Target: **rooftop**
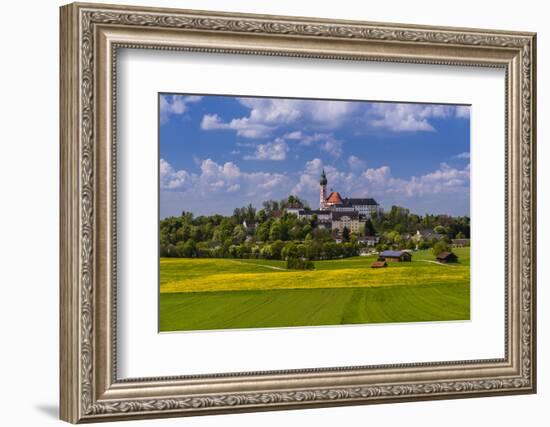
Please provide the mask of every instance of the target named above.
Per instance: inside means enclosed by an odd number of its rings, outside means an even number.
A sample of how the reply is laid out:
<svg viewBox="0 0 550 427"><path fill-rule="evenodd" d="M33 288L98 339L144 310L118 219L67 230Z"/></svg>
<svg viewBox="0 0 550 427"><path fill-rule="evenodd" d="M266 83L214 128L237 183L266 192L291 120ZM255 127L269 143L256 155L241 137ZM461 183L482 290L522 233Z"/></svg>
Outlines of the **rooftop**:
<svg viewBox="0 0 550 427"><path fill-rule="evenodd" d="M438 256L437 254L437 259L445 259L449 257L455 257L456 255L454 253L445 251L443 252L441 252Z"/></svg>
<svg viewBox="0 0 550 427"><path fill-rule="evenodd" d="M326 201L327 203L334 204L343 204L343 200L341 196L338 192L333 192L335 191L331 192Z"/></svg>
<svg viewBox="0 0 550 427"><path fill-rule="evenodd" d="M372 198L345 198L344 200L343 198L343 203L347 205L369 205L376 206L379 204Z"/></svg>
<svg viewBox="0 0 550 427"><path fill-rule="evenodd" d="M337 221L341 219L343 218L341 217L348 217L353 220L359 219L359 214L357 211L343 212L334 211L333 213L332 211L332 219Z"/></svg>
<svg viewBox="0 0 550 427"><path fill-rule="evenodd" d="M405 251L399 251L388 250L384 251L381 251L379 255L383 257L399 257L406 253Z"/></svg>

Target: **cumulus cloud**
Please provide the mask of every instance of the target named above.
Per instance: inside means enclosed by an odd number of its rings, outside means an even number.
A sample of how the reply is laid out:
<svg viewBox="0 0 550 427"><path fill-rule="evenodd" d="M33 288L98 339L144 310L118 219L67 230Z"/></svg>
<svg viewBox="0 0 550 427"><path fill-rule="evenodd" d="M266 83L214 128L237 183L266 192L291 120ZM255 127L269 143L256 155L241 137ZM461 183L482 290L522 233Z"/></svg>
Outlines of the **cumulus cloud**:
<svg viewBox="0 0 550 427"><path fill-rule="evenodd" d="M399 103L373 103L367 114L369 125L375 128L381 128L395 132L435 131L434 127L429 120L431 118L443 118L454 117L465 118L469 117L469 107L459 107L443 105L401 104Z"/></svg>
<svg viewBox="0 0 550 427"><path fill-rule="evenodd" d="M299 140L303 138L303 133L300 131L292 131L294 132L290 132L284 135L283 138L289 140Z"/></svg>
<svg viewBox="0 0 550 427"><path fill-rule="evenodd" d="M236 131L237 135L247 138L261 138L266 137L271 133L272 129L271 127L258 123L254 123L248 118L233 119L229 122L225 122L216 114L206 114L201 121L201 129L209 131L210 130L232 130Z"/></svg>
<svg viewBox="0 0 550 427"><path fill-rule="evenodd" d="M275 194L280 197L289 191L291 184L290 178L284 174L263 172L243 172L234 162L227 162L223 164L219 164L210 159L205 159L201 165L201 172L194 181L194 187L187 192L196 200L203 198L210 201L214 198L219 202L226 201L228 209L231 211L240 204L247 204L244 202L253 202L257 204ZM230 193L238 193L237 199Z"/></svg>
<svg viewBox="0 0 550 427"><path fill-rule="evenodd" d="M455 158L460 159L470 159L470 152L464 152L456 155Z"/></svg>
<svg viewBox="0 0 550 427"><path fill-rule="evenodd" d="M160 118L161 124L167 123L172 115L181 115L188 111L188 104L193 103L199 102L202 98L201 96L194 96L172 95L160 95Z"/></svg>
<svg viewBox="0 0 550 427"><path fill-rule="evenodd" d="M289 139L294 139L299 141L298 144L302 146L311 146L318 142L320 150L324 151L337 158L341 156L343 150L342 149L343 141L340 140L334 137L333 133L316 133L309 135L307 135L301 132L291 132L293 138L286 138Z"/></svg>
<svg viewBox="0 0 550 427"><path fill-rule="evenodd" d="M241 104L249 109L248 116L233 118L228 121L223 121L217 114L208 114L204 116L201 125L202 130L235 130L239 136L247 138L259 138L268 137L278 128L289 126L298 122L306 126L313 124L326 128L334 128L340 125L354 112L361 108L359 103L355 103L343 101L311 100L283 99L257 98L238 98ZM294 131L282 136L287 139L301 139L301 131Z"/></svg>
<svg viewBox="0 0 550 427"><path fill-rule="evenodd" d="M354 155L352 155L348 157L348 164L350 168L352 171L356 171L361 170L365 168L365 162L358 157Z"/></svg>
<svg viewBox="0 0 550 427"><path fill-rule="evenodd" d="M209 158L201 161L198 174L182 170L177 171L163 158L160 163L161 187L161 216L177 215L183 210L190 211L196 214L211 214L218 213L229 214L236 207L250 203L254 205L260 205L262 201L271 198L287 197L292 187L292 180L286 174L263 172L244 172L233 162L218 163Z"/></svg>
<svg viewBox="0 0 550 427"><path fill-rule="evenodd" d="M457 106L456 109L456 117L461 118L465 118L469 119L470 117L470 106Z"/></svg>
<svg viewBox="0 0 550 427"><path fill-rule="evenodd" d="M450 209L459 209L461 214L469 199L469 186L470 174L469 165L461 169L452 167L444 163L431 172L405 179L394 176L390 167L386 165L374 168L366 168L348 171L343 171L323 162L319 157L306 162L299 175L280 173L256 172L244 172L233 162L218 163L211 159L203 160L200 166L200 172L193 174L183 170L176 170L165 160L160 161L161 195L165 201L168 196L173 204L171 214L176 214L184 210L191 210L197 214L230 213L235 207L249 203L259 206L261 202L270 198L281 198L294 194L309 200L312 206L316 206L319 193L319 176L324 167L330 187L349 197L373 197L386 208L395 203L419 212L451 212Z"/></svg>
<svg viewBox="0 0 550 427"><path fill-rule="evenodd" d="M341 171L332 166L324 166L330 187L337 189L343 194L358 197L384 197L388 196L397 197L403 200L429 195L458 193L459 192L468 192L470 175L469 165L462 169L454 168L445 163L441 163L438 169L421 176L413 176L408 179L397 178L393 175L390 167L386 165L375 168L357 168L349 172ZM321 160L317 158L306 163L303 171L300 175L298 183L292 188L294 192L305 197L314 197L319 192L319 176L323 165Z"/></svg>
<svg viewBox="0 0 550 427"><path fill-rule="evenodd" d="M328 137L320 146L321 150L326 152L332 156L336 158L340 157L342 153L342 141L334 138L332 137Z"/></svg>
<svg viewBox="0 0 550 427"><path fill-rule="evenodd" d="M179 190L184 189L188 187L191 183L192 177L184 170L180 170L176 171L168 162L163 159L160 159L160 165L159 163L160 173L160 189Z"/></svg>
<svg viewBox="0 0 550 427"><path fill-rule="evenodd" d="M319 157L305 163L304 171L300 174L299 179L292 189L292 194L305 195L311 195L312 193L317 194L319 191L319 178L323 167L323 163Z"/></svg>
<svg viewBox="0 0 550 427"><path fill-rule="evenodd" d="M285 160L289 149L288 145L282 138L277 138L275 141L263 144L257 145L254 154L245 156L244 157L245 160L269 160L278 161Z"/></svg>

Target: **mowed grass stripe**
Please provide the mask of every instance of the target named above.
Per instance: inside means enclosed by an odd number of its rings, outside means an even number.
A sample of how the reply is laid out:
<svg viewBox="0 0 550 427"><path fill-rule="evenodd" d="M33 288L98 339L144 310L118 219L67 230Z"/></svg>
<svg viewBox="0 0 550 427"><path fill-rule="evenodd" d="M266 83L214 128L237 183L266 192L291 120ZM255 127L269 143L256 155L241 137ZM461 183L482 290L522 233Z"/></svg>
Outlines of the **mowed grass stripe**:
<svg viewBox="0 0 550 427"><path fill-rule="evenodd" d="M316 262L314 271L279 270L285 267L284 261L263 260L205 259L161 259L160 270L161 287L160 304L160 319L161 331L225 329L379 323L455 320L465 320L470 318L470 291L469 248L459 248L455 250L461 262L455 265L441 265L420 261L435 259L429 250L414 252L412 263L390 263L386 269L370 269L374 257L360 257Z"/></svg>
<svg viewBox="0 0 550 427"><path fill-rule="evenodd" d="M456 320L469 320L470 307L469 288L468 284L454 284L422 285L410 287L297 289L261 291L240 291L197 293L168 293L160 295L160 331L172 331L249 328L325 325Z"/></svg>

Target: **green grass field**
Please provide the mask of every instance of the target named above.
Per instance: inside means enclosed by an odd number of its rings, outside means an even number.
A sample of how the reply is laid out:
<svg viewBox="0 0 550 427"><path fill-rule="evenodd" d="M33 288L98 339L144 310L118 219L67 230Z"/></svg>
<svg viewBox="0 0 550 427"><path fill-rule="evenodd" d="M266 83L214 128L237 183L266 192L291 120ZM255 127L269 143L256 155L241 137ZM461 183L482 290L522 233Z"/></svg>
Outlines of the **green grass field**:
<svg viewBox="0 0 550 427"><path fill-rule="evenodd" d="M435 263L431 251L418 251L413 254L413 261L409 263L389 263L385 269L370 269L374 257L361 257L315 262L315 270L309 271L286 270L284 261L217 259L162 258L160 264L160 331L171 331L298 326L456 320L465 320L470 318L470 277L469 248L457 248L453 251L459 256L459 263L446 265Z"/></svg>

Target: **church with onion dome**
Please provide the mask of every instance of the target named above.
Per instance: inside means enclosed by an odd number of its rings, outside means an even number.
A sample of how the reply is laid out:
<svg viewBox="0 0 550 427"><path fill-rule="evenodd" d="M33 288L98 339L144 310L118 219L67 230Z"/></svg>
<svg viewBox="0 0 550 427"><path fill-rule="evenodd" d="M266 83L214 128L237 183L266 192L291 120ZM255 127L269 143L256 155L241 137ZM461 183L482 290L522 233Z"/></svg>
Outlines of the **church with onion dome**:
<svg viewBox="0 0 550 427"><path fill-rule="evenodd" d="M328 181L324 170L323 169L320 179L320 189L319 210L309 210L297 208L290 208L286 211L294 214L301 218L311 219L315 215L318 221L318 226L336 230L341 233L346 228L353 233L361 233L364 228L365 222L375 213L381 210L379 204L372 198L351 198L343 197L339 192L331 190L329 194L327 190Z"/></svg>
<svg viewBox="0 0 550 427"><path fill-rule="evenodd" d="M336 191L332 191L327 196L327 187L328 181L324 169L323 170L320 179L320 197L319 208L320 210L338 212L357 212L360 217L370 218L374 213L379 211L380 207L376 201L372 198L343 198L340 193Z"/></svg>

